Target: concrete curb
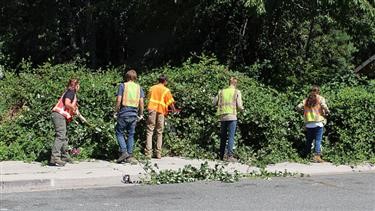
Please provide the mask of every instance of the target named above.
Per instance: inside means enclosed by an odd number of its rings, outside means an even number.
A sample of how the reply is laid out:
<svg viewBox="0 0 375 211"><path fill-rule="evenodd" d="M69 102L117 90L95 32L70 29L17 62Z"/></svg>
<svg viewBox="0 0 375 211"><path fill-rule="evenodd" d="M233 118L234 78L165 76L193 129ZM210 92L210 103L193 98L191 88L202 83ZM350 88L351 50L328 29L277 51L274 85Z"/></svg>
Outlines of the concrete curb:
<svg viewBox="0 0 375 211"><path fill-rule="evenodd" d="M108 177L79 178L71 179L72 178L64 179L58 179L54 178L48 179L40 179L9 181L1 181L1 193L22 192L45 191L49 190L72 189L98 188L103 187L125 187L131 185L136 185L139 183L124 183L121 176L112 176ZM141 175L130 175L130 180L136 182L141 180Z"/></svg>
<svg viewBox="0 0 375 211"><path fill-rule="evenodd" d="M44 166L39 163L25 163L21 161L4 161L0 162L0 168L1 172L0 177L1 193L38 191L49 190L88 188L109 187L125 187L138 184L137 181L147 178L142 164L138 165L122 164L98 160L89 162L80 162L76 164L69 164L64 167L52 167ZM340 165L336 166L330 163L312 163L306 164L285 162L266 166L266 170L270 172L284 172L285 170L290 173L297 173L297 177L301 174L313 176L318 175L339 174L365 172L375 173L375 166L372 164L366 164L355 166ZM212 168L217 164L225 166L225 171L233 173L235 170L243 174L254 172L259 172L259 168L238 163L223 163L214 161L181 158L177 157L165 157L160 160L152 159L150 164L156 171L165 170L177 170L187 165L191 165L199 168L201 164L207 161L210 168ZM131 181L137 183L124 183L123 180L124 175L129 175Z"/></svg>

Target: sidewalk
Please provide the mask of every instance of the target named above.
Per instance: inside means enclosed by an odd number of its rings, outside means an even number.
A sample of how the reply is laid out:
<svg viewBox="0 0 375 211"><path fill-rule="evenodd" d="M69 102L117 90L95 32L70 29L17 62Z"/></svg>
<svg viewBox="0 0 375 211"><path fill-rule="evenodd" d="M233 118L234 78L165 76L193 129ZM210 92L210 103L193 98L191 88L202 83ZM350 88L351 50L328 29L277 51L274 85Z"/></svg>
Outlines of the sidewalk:
<svg viewBox="0 0 375 211"><path fill-rule="evenodd" d="M39 163L35 162L31 163L25 163L21 161L4 161L0 162L0 171L1 193L64 189L86 188L99 187L109 187L120 186L125 187L133 184L124 184L122 181L124 175L129 175L132 181L138 181L146 176L143 168L143 164L134 165L126 164L120 164L98 160L90 162L80 162L76 164L68 164L63 167L59 167L43 166ZM286 170L292 173L302 173L306 175L336 174L368 171L375 173L375 166L369 164L352 167L343 165L337 166L327 163L314 163L308 164L288 163L287 162L272 165L268 165L266 169L271 172L280 171L284 172ZM156 169L153 164L157 164L159 170L171 169L176 170L190 164L197 167L206 160L191 159L176 157L164 157L160 160L154 159L151 160L151 165ZM259 170L258 168L237 163L231 163L225 166L226 171L231 172L236 170L242 173L248 173ZM214 167L216 163L213 161L207 161L210 167Z"/></svg>

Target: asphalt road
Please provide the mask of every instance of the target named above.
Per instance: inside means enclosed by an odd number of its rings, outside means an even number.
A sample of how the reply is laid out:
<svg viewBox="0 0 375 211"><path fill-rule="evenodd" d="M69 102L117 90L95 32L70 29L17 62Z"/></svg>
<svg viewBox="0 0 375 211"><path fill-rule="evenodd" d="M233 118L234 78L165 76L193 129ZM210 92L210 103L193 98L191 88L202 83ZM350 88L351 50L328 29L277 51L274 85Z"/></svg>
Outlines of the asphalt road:
<svg viewBox="0 0 375 211"><path fill-rule="evenodd" d="M124 185L124 187L93 189L63 190L40 192L18 193L1 194L1 200L0 211L11 210L116 210L352 210L375 210L375 173L351 173L353 174L288 178L274 178L270 180L258 179L250 179L235 183L207 182L153 186L143 185Z"/></svg>

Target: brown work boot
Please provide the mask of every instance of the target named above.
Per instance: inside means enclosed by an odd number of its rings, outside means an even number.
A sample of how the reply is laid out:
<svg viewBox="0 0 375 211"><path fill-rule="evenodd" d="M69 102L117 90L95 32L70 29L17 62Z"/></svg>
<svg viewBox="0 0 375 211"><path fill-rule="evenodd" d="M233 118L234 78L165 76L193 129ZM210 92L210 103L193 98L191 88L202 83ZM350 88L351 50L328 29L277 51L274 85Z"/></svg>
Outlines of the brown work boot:
<svg viewBox="0 0 375 211"><path fill-rule="evenodd" d="M133 156L129 156L126 160L125 162L128 163L132 164L130 165L134 165L138 164L138 162Z"/></svg>
<svg viewBox="0 0 375 211"><path fill-rule="evenodd" d="M146 149L145 148L145 153L144 154L146 158L147 159L151 159L152 157L152 151L150 151Z"/></svg>
<svg viewBox="0 0 375 211"><path fill-rule="evenodd" d="M317 155L319 154L315 155L314 154L313 161L316 163L323 163L324 161L321 157L321 155Z"/></svg>
<svg viewBox="0 0 375 211"><path fill-rule="evenodd" d="M74 160L70 157L66 156L68 157L62 157L61 160L67 163L73 164L74 162Z"/></svg>
<svg viewBox="0 0 375 211"><path fill-rule="evenodd" d="M125 161L129 156L129 155L127 152L123 152L119 158L118 158L116 162L119 163L121 163Z"/></svg>
<svg viewBox="0 0 375 211"><path fill-rule="evenodd" d="M62 167L65 166L66 162L62 160L59 158L51 158L49 165L52 166L58 166Z"/></svg>
<svg viewBox="0 0 375 211"><path fill-rule="evenodd" d="M161 153L156 153L156 159L161 159L162 157Z"/></svg>
<svg viewBox="0 0 375 211"><path fill-rule="evenodd" d="M226 154L225 153L221 159L223 161L227 161L228 159L228 155Z"/></svg>

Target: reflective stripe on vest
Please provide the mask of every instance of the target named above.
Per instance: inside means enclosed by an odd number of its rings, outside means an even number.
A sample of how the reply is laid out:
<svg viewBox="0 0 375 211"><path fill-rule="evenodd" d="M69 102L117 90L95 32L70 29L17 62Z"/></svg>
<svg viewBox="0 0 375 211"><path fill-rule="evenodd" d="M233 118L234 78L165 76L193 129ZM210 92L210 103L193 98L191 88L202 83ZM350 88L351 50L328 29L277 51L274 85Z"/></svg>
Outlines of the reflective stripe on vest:
<svg viewBox="0 0 375 211"><path fill-rule="evenodd" d="M313 107L309 107L305 105L304 106L304 116L305 122L319 122L324 121L324 117L322 116L321 109L320 101L318 100L316 105ZM306 105L306 102L305 103Z"/></svg>
<svg viewBox="0 0 375 211"><path fill-rule="evenodd" d="M230 87L220 91L218 97L219 97L218 102L218 106L217 115L231 114L236 115L237 113L237 90L234 88Z"/></svg>
<svg viewBox="0 0 375 211"><path fill-rule="evenodd" d="M66 107L65 106L63 101L63 97L65 94L64 92L63 94L59 99L57 103L52 110L54 112L56 112L64 116L67 121L68 122L72 121L74 115L74 111L72 111ZM74 106L76 106L77 102L77 98L75 95L72 104Z"/></svg>
<svg viewBox="0 0 375 211"><path fill-rule="evenodd" d="M168 112L168 106L172 103L174 102L173 98L166 102L164 101L165 97L170 91L169 89L162 85L157 85L153 87L151 91L151 94L148 105L148 110L153 110L163 114L167 114ZM160 94L161 92L161 96Z"/></svg>
<svg viewBox="0 0 375 211"><path fill-rule="evenodd" d="M137 84L133 82L127 82L125 83L124 84L124 90L122 98L122 105L124 106L135 107L137 108L139 104L140 96L140 85Z"/></svg>

